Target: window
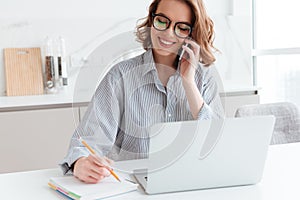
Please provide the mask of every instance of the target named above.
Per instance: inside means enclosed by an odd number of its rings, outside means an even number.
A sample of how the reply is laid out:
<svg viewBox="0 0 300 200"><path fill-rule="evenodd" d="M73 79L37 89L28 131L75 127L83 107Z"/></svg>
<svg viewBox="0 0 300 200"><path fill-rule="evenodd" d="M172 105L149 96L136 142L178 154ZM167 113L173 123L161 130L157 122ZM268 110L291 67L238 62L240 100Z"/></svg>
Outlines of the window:
<svg viewBox="0 0 300 200"><path fill-rule="evenodd" d="M252 57L253 56L254 71L255 73L254 84L261 88L260 92L261 98L261 103L267 103L283 101L290 101L295 103L300 107L300 28L298 20L300 17L299 7L300 9L300 1L296 0L253 0L253 36L254 40Z"/></svg>

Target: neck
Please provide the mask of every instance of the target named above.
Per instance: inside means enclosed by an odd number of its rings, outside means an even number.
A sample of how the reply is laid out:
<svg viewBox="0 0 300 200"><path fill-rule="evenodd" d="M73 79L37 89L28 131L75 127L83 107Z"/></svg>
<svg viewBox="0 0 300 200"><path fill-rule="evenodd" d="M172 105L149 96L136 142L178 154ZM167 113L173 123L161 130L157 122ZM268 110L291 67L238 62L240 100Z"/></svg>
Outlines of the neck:
<svg viewBox="0 0 300 200"><path fill-rule="evenodd" d="M177 69L177 66L174 65L175 61L175 60L177 56L176 54L172 54L167 56L158 55L160 54L153 52L153 55L155 63L163 66L167 66L174 69Z"/></svg>
<svg viewBox="0 0 300 200"><path fill-rule="evenodd" d="M177 67L174 66L176 55L172 54L169 56L162 56L156 53L153 53L153 55L156 67L158 74L158 76L161 82L166 87L170 76L172 76L176 71Z"/></svg>

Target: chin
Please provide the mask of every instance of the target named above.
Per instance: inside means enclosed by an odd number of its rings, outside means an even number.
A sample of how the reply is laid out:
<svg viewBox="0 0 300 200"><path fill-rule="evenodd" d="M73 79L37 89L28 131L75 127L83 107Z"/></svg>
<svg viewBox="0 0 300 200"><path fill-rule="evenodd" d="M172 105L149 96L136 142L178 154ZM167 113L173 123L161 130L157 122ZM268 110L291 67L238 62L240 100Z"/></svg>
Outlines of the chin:
<svg viewBox="0 0 300 200"><path fill-rule="evenodd" d="M155 49L156 53L162 56L169 56L173 54L173 53L167 50L161 49Z"/></svg>
<svg viewBox="0 0 300 200"><path fill-rule="evenodd" d="M176 53L177 55L178 49L167 49L160 47L156 48L158 47L154 48L156 47L153 48L154 52L161 56L174 56Z"/></svg>

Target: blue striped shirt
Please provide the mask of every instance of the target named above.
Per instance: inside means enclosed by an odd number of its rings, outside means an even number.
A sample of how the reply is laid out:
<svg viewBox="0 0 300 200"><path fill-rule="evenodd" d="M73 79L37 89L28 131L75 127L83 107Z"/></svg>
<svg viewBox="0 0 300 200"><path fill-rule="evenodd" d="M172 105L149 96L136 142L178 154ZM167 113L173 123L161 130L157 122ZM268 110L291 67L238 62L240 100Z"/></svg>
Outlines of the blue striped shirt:
<svg viewBox="0 0 300 200"><path fill-rule="evenodd" d="M102 80L99 85L94 95L82 120L76 129L71 140L69 150L67 155L61 163L64 172L67 172L71 164L80 157L89 155L89 151L79 142L78 138L81 137L96 150L99 155L108 157L114 160L139 159L147 157L149 144L148 128L155 123L194 120L185 94L179 70L173 75L169 79L166 87L164 87L159 79L153 58L152 51L150 50L136 57L119 63L112 67ZM195 81L204 100L204 104L198 115L198 119L207 119L223 117L223 108L220 99L217 84L211 71L211 67L204 67L199 63L195 76Z"/></svg>

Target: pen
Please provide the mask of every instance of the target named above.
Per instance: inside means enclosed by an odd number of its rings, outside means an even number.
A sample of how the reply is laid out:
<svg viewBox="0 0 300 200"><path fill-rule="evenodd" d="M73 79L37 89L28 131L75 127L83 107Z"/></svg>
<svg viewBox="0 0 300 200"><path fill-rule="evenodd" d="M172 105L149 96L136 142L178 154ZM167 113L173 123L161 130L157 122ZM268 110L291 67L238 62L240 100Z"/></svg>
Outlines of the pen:
<svg viewBox="0 0 300 200"><path fill-rule="evenodd" d="M81 142L92 154L96 154L96 152L83 140L80 136L80 139L79 139ZM121 181L115 172L111 169L106 168L110 171L111 175L113 175L120 183Z"/></svg>

